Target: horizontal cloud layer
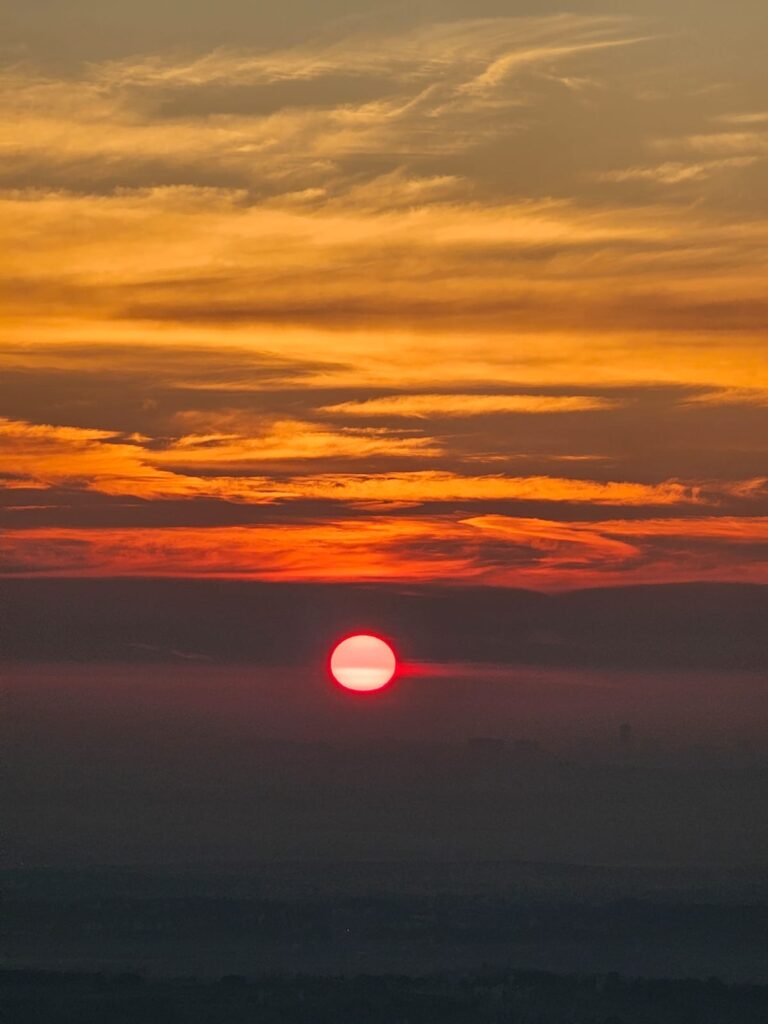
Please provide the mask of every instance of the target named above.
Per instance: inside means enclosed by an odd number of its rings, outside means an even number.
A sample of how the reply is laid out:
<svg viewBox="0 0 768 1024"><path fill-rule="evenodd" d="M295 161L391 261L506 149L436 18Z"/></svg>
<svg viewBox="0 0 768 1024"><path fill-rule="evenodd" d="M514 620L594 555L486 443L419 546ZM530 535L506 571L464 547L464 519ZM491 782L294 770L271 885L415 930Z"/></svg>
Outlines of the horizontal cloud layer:
<svg viewBox="0 0 768 1024"><path fill-rule="evenodd" d="M680 19L567 14L482 17L458 4L462 16L448 21L358 19L291 42L253 47L235 37L207 51L102 54L85 63L16 62L0 75L0 212L6 240L0 282L0 433L4 570L11 574L246 575L272 579L469 580L559 588L599 581L768 578L766 544L768 195L764 189L768 120L747 45L744 70L718 64L721 44L709 14L681 33Z"/></svg>

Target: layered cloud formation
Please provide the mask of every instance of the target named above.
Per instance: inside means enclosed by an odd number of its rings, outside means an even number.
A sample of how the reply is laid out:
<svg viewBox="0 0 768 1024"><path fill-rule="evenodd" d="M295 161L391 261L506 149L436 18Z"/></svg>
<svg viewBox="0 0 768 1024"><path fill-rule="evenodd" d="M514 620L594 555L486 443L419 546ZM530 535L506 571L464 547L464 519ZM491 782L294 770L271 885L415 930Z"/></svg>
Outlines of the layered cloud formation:
<svg viewBox="0 0 768 1024"><path fill-rule="evenodd" d="M443 20L353 17L279 33L265 22L262 42L234 31L214 48L144 45L122 53L116 37L55 61L40 40L10 51L0 83L0 215L6 239L0 285L0 446L2 450L2 570L11 575L235 575L275 579L488 582L555 589L599 583L701 579L768 581L768 194L765 189L768 131L761 55L742 42L729 60L721 53L722 20L706 7L699 18L507 12L486 4Z"/></svg>

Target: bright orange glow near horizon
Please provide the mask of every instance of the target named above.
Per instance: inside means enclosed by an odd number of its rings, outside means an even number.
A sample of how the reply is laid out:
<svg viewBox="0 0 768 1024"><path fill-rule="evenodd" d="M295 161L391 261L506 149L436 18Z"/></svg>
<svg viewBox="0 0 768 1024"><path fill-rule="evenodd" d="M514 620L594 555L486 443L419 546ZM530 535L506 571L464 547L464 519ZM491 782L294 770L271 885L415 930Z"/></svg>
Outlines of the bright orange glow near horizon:
<svg viewBox="0 0 768 1024"><path fill-rule="evenodd" d="M330 671L334 679L341 687L355 692L364 693L379 691L389 684L394 677L397 666L396 656L390 645L381 638L368 634L356 634L345 639L336 645L330 657Z"/></svg>

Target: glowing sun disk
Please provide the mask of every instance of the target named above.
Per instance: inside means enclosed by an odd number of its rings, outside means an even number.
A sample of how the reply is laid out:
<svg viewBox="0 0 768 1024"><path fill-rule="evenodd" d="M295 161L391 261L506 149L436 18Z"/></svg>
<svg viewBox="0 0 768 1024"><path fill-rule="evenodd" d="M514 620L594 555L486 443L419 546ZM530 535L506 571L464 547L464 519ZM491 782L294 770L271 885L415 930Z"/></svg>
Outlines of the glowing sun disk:
<svg viewBox="0 0 768 1024"><path fill-rule="evenodd" d="M358 692L371 692L381 689L392 680L396 669L396 659L393 650L383 639L367 634L359 634L347 638L339 643L333 650L330 661L330 670L333 677L343 688Z"/></svg>

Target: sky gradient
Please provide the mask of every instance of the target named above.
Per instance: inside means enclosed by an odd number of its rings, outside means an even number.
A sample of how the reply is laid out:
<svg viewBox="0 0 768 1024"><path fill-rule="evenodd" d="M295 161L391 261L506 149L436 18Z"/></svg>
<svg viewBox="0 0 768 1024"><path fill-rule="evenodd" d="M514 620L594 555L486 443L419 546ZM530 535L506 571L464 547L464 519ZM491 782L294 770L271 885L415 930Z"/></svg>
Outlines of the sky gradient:
<svg viewBox="0 0 768 1024"><path fill-rule="evenodd" d="M493 584L555 591L602 585L704 581L768 582L768 118L764 4L741 2L738 19L720 3L581 3L570 14L549 3L493 2L393 5L289 0L270 12L241 2L105 5L84 1L15 4L0 24L0 211L4 256L0 282L0 572L10 576L215 576L292 581Z"/></svg>

